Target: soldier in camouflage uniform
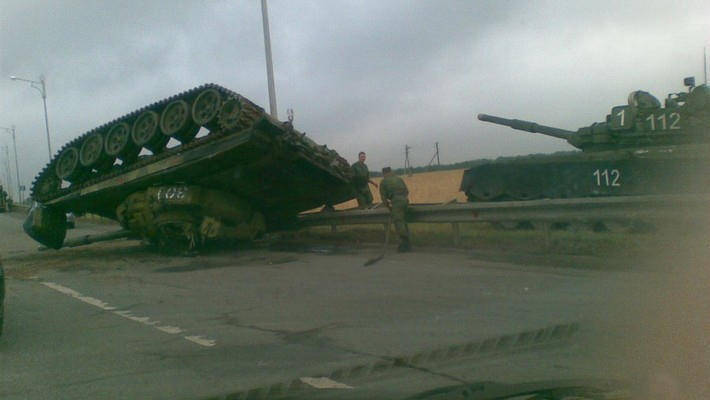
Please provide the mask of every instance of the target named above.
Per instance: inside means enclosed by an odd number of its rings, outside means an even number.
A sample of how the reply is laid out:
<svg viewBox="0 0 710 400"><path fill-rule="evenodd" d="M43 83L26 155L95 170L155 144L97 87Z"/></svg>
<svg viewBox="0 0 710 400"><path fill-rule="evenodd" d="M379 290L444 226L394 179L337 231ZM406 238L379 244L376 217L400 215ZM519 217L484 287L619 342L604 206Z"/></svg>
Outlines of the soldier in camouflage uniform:
<svg viewBox="0 0 710 400"><path fill-rule="evenodd" d="M408 205L408 190L406 185L401 178L393 174L390 167L385 167L382 171L384 178L380 183L379 190L383 203L390 209L391 217L396 229L400 241L398 249L399 252L407 252L411 250L410 237L406 220L406 216Z"/></svg>
<svg viewBox="0 0 710 400"><path fill-rule="evenodd" d="M368 168L365 163L366 157L365 151L358 154L358 161L351 166L355 175L353 180L355 193L358 204L358 208L363 209L371 207L373 203L373 198L368 184L371 183L377 187L375 183L370 180Z"/></svg>

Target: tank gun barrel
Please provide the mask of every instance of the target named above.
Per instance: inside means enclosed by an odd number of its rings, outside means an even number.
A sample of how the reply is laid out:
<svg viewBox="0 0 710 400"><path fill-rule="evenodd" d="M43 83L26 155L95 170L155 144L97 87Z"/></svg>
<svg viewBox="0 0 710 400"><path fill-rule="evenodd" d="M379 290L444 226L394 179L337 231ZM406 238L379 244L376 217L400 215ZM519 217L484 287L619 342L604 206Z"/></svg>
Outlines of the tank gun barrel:
<svg viewBox="0 0 710 400"><path fill-rule="evenodd" d="M478 114L477 118L482 121L508 126L514 129L536 133L540 133L546 135L568 140L575 134L575 132L558 128L551 127L524 120L512 119L508 119L486 114Z"/></svg>

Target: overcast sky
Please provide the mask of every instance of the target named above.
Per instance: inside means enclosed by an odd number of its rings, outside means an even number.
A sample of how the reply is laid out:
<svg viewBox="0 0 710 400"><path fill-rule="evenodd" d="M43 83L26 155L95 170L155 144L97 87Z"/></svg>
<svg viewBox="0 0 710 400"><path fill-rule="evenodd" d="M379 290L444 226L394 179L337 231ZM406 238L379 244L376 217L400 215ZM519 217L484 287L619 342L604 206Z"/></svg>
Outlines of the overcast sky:
<svg viewBox="0 0 710 400"><path fill-rule="evenodd" d="M428 164L439 141L441 162L448 163L472 159L572 149L566 142L482 123L474 117L481 112L531 120L572 130L604 119L612 105L624 104L630 90L644 89L663 99L667 93L683 90L682 79L690 75L703 82L703 47L710 44L710 1L698 1L346 1L269 0L269 13L279 119L286 120L286 108L295 109L295 127L354 162L358 151L367 150L370 169L403 166L405 144L412 146L411 159L414 166ZM260 2L256 0L84 1L2 0L0 6L0 126L16 125L22 184L28 185L48 160L41 96L27 84L9 80L10 74L36 80L43 73L47 81L49 125L53 153L71 139L96 126L162 98L210 81L226 86L268 109L268 99ZM4 150L0 152L0 180L6 181ZM0 133L0 145L13 146L9 135Z"/></svg>

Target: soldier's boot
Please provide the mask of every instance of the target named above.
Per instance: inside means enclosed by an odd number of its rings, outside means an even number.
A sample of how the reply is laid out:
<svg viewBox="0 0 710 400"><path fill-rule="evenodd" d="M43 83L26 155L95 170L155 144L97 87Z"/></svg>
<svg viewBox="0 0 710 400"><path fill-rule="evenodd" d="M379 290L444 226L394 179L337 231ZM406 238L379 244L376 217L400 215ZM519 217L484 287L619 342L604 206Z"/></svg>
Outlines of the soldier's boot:
<svg viewBox="0 0 710 400"><path fill-rule="evenodd" d="M410 252L411 250L411 245L408 237L401 237L399 245L397 251L401 253L406 252Z"/></svg>

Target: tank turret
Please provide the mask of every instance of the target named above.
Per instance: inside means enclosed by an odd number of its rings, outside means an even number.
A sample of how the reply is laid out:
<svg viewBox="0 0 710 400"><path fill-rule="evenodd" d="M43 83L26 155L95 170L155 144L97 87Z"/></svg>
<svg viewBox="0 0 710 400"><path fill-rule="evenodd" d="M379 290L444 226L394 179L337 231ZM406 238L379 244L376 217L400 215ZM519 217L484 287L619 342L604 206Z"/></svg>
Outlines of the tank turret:
<svg viewBox="0 0 710 400"><path fill-rule="evenodd" d="M514 129L537 133L564 139L573 146L584 151L600 151L627 148L709 142L710 138L706 129L710 122L710 89L705 85L694 87L694 80L686 78L684 82L689 88L688 92L669 94L662 107L659 100L647 92L639 90L631 92L628 97L627 105L614 106L604 121L572 131L538 124L533 122L515 119L509 119L483 114L478 115L479 120L507 126Z"/></svg>
<svg viewBox="0 0 710 400"><path fill-rule="evenodd" d="M681 93L672 93L662 102L647 92L638 90L630 93L626 104L614 106L604 120L572 131L516 119L509 119L483 114L478 115L479 120L507 126L519 130L561 138L582 151L503 158L472 167L463 174L461 187L470 201L529 200L533 199L612 196L710 193L710 176L704 172L710 170L710 89L706 84L696 86L693 78L685 78L684 83L689 89Z"/></svg>

